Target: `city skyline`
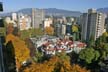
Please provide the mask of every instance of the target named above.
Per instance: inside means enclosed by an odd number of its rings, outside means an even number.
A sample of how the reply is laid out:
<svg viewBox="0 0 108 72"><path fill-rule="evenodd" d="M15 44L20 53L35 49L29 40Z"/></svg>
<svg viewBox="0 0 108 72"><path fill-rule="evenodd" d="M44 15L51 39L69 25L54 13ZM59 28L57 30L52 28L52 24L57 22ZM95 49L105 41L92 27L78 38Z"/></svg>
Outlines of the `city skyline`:
<svg viewBox="0 0 108 72"><path fill-rule="evenodd" d="M3 2L4 13L5 12L17 11L24 8L54 8L68 10L73 11L77 11L86 12L87 10L87 9L91 8L95 8L96 9L101 8L108 7L107 4L108 6L108 0L12 0L14 1L10 0L0 0L0 2Z"/></svg>

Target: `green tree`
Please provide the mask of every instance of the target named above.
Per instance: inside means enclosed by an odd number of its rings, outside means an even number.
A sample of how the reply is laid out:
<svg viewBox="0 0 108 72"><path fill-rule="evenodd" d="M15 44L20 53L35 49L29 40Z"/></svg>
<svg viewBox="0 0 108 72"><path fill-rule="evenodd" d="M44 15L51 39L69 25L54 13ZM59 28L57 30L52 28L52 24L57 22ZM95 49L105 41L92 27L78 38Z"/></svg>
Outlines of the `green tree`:
<svg viewBox="0 0 108 72"><path fill-rule="evenodd" d="M43 35L44 33L41 28L35 28L33 29L29 29L30 34L31 32L31 37L34 37Z"/></svg>
<svg viewBox="0 0 108 72"><path fill-rule="evenodd" d="M94 35L91 35L89 40L88 43L88 47L92 47L95 46L95 42Z"/></svg>
<svg viewBox="0 0 108 72"><path fill-rule="evenodd" d="M62 53L57 53L56 56L57 56L62 60L70 60L70 57L64 52Z"/></svg>
<svg viewBox="0 0 108 72"><path fill-rule="evenodd" d="M36 28L32 29L24 30L20 31L21 35L21 39L23 39L23 40L27 38L32 37L42 36L44 33L41 28Z"/></svg>
<svg viewBox="0 0 108 72"><path fill-rule="evenodd" d="M22 30L21 32L20 30L21 36L20 36L22 40L23 38L23 40L27 38L29 38L30 34L31 33L27 30Z"/></svg>
<svg viewBox="0 0 108 72"><path fill-rule="evenodd" d="M105 51L108 52L108 43L105 43L104 48Z"/></svg>
<svg viewBox="0 0 108 72"><path fill-rule="evenodd" d="M88 64L92 63L93 61L97 61L100 56L99 52L92 48L87 48L83 50L79 53L79 57L82 61L83 60Z"/></svg>

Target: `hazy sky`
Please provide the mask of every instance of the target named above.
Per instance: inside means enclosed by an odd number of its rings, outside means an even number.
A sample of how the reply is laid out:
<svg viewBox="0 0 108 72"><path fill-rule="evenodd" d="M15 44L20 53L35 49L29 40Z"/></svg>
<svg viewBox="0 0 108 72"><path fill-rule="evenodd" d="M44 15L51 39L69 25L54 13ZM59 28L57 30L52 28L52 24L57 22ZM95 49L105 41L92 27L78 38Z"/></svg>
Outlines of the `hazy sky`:
<svg viewBox="0 0 108 72"><path fill-rule="evenodd" d="M23 8L54 8L63 9L75 11L79 11L83 12L87 11L88 8L97 8L95 9L99 8L108 7L108 0L0 0L2 3L3 1L4 11L5 12L16 11Z"/></svg>

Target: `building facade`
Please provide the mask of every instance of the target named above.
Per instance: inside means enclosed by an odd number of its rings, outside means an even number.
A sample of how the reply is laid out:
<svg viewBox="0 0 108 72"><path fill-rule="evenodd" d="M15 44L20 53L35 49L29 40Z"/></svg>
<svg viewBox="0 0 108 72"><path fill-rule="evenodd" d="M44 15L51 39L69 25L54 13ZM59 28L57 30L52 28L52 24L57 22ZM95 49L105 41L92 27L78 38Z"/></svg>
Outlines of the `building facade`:
<svg viewBox="0 0 108 72"><path fill-rule="evenodd" d="M62 35L66 35L66 25L64 24L62 24Z"/></svg>
<svg viewBox="0 0 108 72"><path fill-rule="evenodd" d="M56 36L61 36L62 32L62 24L57 24L59 23L55 24L55 26L54 31Z"/></svg>
<svg viewBox="0 0 108 72"><path fill-rule="evenodd" d="M66 35L71 35L72 33L72 23L67 23L66 26Z"/></svg>
<svg viewBox="0 0 108 72"><path fill-rule="evenodd" d="M49 18L47 18L45 19L43 24L44 28L46 27L50 27L51 24L53 24L53 19Z"/></svg>
<svg viewBox="0 0 108 72"><path fill-rule="evenodd" d="M12 20L17 21L17 13L12 13Z"/></svg>
<svg viewBox="0 0 108 72"><path fill-rule="evenodd" d="M87 25L88 17L87 19L88 15L87 13L83 13L80 17L80 21L82 30L81 35L82 36L82 40L86 40L87 30Z"/></svg>
<svg viewBox="0 0 108 72"><path fill-rule="evenodd" d="M95 41L96 39L97 38L102 35L102 34L104 30L105 19L105 15L101 13L95 12L97 11L93 9L89 9L88 12L89 13L83 13L83 15L81 17L81 21L82 29L81 27L82 31L82 34L81 32L82 38L80 39L84 40L88 40L87 41L92 37Z"/></svg>
<svg viewBox="0 0 108 72"><path fill-rule="evenodd" d="M18 26L20 30L26 30L31 28L31 17L27 15L25 15L21 13L19 14L18 15Z"/></svg>
<svg viewBox="0 0 108 72"><path fill-rule="evenodd" d="M38 9L32 8L32 28L39 28L40 27L40 23L41 25L45 17L45 14L43 10L42 9Z"/></svg>

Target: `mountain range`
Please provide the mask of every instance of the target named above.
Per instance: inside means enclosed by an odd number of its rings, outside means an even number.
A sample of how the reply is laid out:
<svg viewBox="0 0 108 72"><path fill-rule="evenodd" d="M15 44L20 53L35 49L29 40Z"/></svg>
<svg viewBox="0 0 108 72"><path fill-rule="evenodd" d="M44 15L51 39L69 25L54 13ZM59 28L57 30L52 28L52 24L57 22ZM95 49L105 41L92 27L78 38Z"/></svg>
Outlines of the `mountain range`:
<svg viewBox="0 0 108 72"><path fill-rule="evenodd" d="M108 14L108 7L104 7L106 8L101 8L97 9L98 12L102 12L103 13Z"/></svg>
<svg viewBox="0 0 108 72"><path fill-rule="evenodd" d="M63 16L67 16L65 17L70 16L79 17L82 13L79 11L72 11L60 9L52 8L51 8L42 9L45 11L45 16L59 16L57 17ZM22 13L26 14L31 15L32 11L32 8L27 8L23 9L20 10L14 12L18 13ZM104 8L100 8L96 10L99 12L103 12L102 13L108 14L108 7ZM11 13L13 12L8 12L10 13L4 13L0 14L0 17L11 16ZM36 9L38 9L37 7Z"/></svg>
<svg viewBox="0 0 108 72"><path fill-rule="evenodd" d="M78 17L82 14L81 13L80 11L72 11L60 9L52 8L47 8L49 9L44 9L46 15L61 16L71 16Z"/></svg>
<svg viewBox="0 0 108 72"><path fill-rule="evenodd" d="M80 11L72 11L60 9L52 8L46 8L48 9L43 9L45 13L46 16L71 16L78 17L82 14L81 13ZM22 13L26 14L31 15L32 9L33 8L24 8L26 9L22 9L18 11L15 12L17 13ZM4 13L0 14L0 16L4 16L2 17L6 16L10 16L12 12L8 13ZM36 9L38 9L37 7Z"/></svg>

